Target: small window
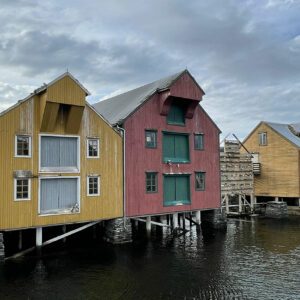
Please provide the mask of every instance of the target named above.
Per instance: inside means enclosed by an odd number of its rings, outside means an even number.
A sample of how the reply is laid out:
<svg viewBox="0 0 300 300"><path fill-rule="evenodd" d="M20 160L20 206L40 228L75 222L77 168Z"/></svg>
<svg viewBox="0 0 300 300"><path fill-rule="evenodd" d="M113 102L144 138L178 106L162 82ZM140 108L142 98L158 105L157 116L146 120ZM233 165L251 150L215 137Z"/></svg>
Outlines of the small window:
<svg viewBox="0 0 300 300"><path fill-rule="evenodd" d="M259 135L259 145L267 145L267 133L265 132L260 132Z"/></svg>
<svg viewBox="0 0 300 300"><path fill-rule="evenodd" d="M100 177L98 176L88 176L87 189L87 195L90 196L99 196L100 194Z"/></svg>
<svg viewBox="0 0 300 300"><path fill-rule="evenodd" d="M158 190L157 185L157 172L146 172L146 193L157 193Z"/></svg>
<svg viewBox="0 0 300 300"><path fill-rule="evenodd" d="M87 141L87 157L90 158L99 158L99 139L97 138L88 138Z"/></svg>
<svg viewBox="0 0 300 300"><path fill-rule="evenodd" d="M194 149L197 150L204 150L204 135L202 134L194 134Z"/></svg>
<svg viewBox="0 0 300 300"><path fill-rule="evenodd" d="M15 156L18 157L31 157L31 137L26 135L16 135L15 138Z"/></svg>
<svg viewBox="0 0 300 300"><path fill-rule="evenodd" d="M182 100L178 100L174 99L169 109L169 111L167 117L167 124L173 125L184 126L185 126L185 121L186 105Z"/></svg>
<svg viewBox="0 0 300 300"><path fill-rule="evenodd" d="M145 144L146 148L157 148L157 132L154 130L146 130L145 133Z"/></svg>
<svg viewBox="0 0 300 300"><path fill-rule="evenodd" d="M195 172L195 189L198 190L205 190L205 174L207 173L203 172Z"/></svg>
<svg viewBox="0 0 300 300"><path fill-rule="evenodd" d="M15 195L14 199L15 201L30 200L30 179L15 179Z"/></svg>

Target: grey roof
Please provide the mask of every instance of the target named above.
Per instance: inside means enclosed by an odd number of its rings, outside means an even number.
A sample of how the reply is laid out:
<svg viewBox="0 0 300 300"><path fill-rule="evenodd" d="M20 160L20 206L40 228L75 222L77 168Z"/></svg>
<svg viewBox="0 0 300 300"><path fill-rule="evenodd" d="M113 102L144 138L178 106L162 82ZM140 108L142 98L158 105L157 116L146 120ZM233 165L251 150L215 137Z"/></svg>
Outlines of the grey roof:
<svg viewBox="0 0 300 300"><path fill-rule="evenodd" d="M268 122L263 122L265 123L288 140L300 148L300 137L296 136L289 128L289 126L293 126L292 127L295 131L300 132L300 123L288 124L283 124Z"/></svg>
<svg viewBox="0 0 300 300"><path fill-rule="evenodd" d="M167 77L156 81L119 95L99 102L93 105L94 108L107 119L112 124L121 123L142 105L146 101L157 92L170 88L171 85L185 73L189 71L185 70Z"/></svg>

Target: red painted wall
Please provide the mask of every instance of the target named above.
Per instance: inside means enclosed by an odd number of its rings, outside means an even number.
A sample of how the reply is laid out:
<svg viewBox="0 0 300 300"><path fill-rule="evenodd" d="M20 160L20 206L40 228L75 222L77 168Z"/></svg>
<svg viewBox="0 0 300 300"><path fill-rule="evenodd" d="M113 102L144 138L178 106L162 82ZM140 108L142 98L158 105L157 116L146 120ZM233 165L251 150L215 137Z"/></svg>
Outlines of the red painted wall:
<svg viewBox="0 0 300 300"><path fill-rule="evenodd" d="M160 99L159 95L155 95L126 120L123 127L126 131L126 171L125 179L126 189L126 216L138 216L183 211L200 210L220 207L219 145L219 131L200 106L198 105L192 119L186 119L186 126L181 126L167 125L166 116L160 115ZM162 130L189 132L190 154L190 164L173 164L170 166L162 162ZM191 172L190 183L191 205L170 206L163 207L163 173L172 173ZM172 85L170 92L172 96L200 100L202 95L201 91L187 73ZM158 172L158 193L147 194L145 184L145 171L154 171ZM157 149L145 148L145 129L157 129ZM205 191L195 191L195 171L206 171L206 176ZM200 133L204 133L204 150L194 150L194 137L193 133Z"/></svg>

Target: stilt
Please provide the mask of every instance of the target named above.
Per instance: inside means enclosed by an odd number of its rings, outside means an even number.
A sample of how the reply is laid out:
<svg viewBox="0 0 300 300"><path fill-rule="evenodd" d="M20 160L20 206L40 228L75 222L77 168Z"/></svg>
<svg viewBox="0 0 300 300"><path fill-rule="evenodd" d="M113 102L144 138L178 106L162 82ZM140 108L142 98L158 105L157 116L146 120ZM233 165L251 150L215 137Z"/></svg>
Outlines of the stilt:
<svg viewBox="0 0 300 300"><path fill-rule="evenodd" d="M167 225L170 225L170 219L169 215L166 215ZM300 207L300 204L299 205Z"/></svg>
<svg viewBox="0 0 300 300"><path fill-rule="evenodd" d="M184 231L185 229L185 213L183 213L182 216L182 222L184 223L182 223Z"/></svg>
<svg viewBox="0 0 300 300"><path fill-rule="evenodd" d="M146 229L148 237L150 234L151 236L151 216L147 216L146 221Z"/></svg>
<svg viewBox="0 0 300 300"><path fill-rule="evenodd" d="M238 195L239 201L239 213L242 213L242 196L240 195Z"/></svg>
<svg viewBox="0 0 300 300"><path fill-rule="evenodd" d="M178 213L174 213L173 216L172 221L173 219L173 229L178 228Z"/></svg>
<svg viewBox="0 0 300 300"><path fill-rule="evenodd" d="M192 213L189 213L190 223L190 228L192 228Z"/></svg>
<svg viewBox="0 0 300 300"><path fill-rule="evenodd" d="M22 230L19 231L18 242L18 250L21 250L22 248Z"/></svg>
<svg viewBox="0 0 300 300"><path fill-rule="evenodd" d="M253 193L251 193L250 197L250 201L251 211L253 214L254 210L254 206L255 202L254 204L255 198Z"/></svg>
<svg viewBox="0 0 300 300"><path fill-rule="evenodd" d="M3 233L0 232L0 261L4 259L5 254L4 243Z"/></svg>
<svg viewBox="0 0 300 300"><path fill-rule="evenodd" d="M179 213L177 214L178 218L177 216L178 226L176 227L180 227L181 226L180 219L180 214Z"/></svg>
<svg viewBox="0 0 300 300"><path fill-rule="evenodd" d="M37 254L39 255L41 254L42 242L43 244L42 239L42 227L37 227L36 230L36 244Z"/></svg>
<svg viewBox="0 0 300 300"><path fill-rule="evenodd" d="M227 194L225 197L226 212L228 215L229 211L229 198Z"/></svg>
<svg viewBox="0 0 300 300"><path fill-rule="evenodd" d="M275 197L275 202L279 202L279 197Z"/></svg>
<svg viewBox="0 0 300 300"><path fill-rule="evenodd" d="M64 234L66 233L66 225L63 225L62 228L63 235ZM63 243L66 243L66 238L63 238Z"/></svg>
<svg viewBox="0 0 300 300"><path fill-rule="evenodd" d="M201 225L201 211L199 210L200 211L196 211L196 221L198 225Z"/></svg>
<svg viewBox="0 0 300 300"><path fill-rule="evenodd" d="M300 197L298 200L298 205L300 208Z"/></svg>

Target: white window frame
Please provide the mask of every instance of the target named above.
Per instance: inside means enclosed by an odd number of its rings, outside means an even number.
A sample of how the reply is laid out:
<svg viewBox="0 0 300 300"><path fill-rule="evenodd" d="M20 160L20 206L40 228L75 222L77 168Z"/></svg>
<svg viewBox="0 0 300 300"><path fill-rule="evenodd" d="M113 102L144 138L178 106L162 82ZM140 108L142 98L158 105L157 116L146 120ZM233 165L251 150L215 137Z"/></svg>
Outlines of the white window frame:
<svg viewBox="0 0 300 300"><path fill-rule="evenodd" d="M100 175L88 175L87 178L87 196L100 196ZM96 194L90 194L89 191L89 178L97 178L98 189L98 193Z"/></svg>
<svg viewBox="0 0 300 300"><path fill-rule="evenodd" d="M81 189L81 183L80 176L41 176L43 177L39 177L38 182L38 216L52 216L56 215L75 214L79 214L81 211L81 195L80 197ZM58 179L62 179L65 178L76 178L77 180L77 202L79 210L75 212L68 212L64 211L60 213L44 213L42 214L40 210L40 205L41 193L40 189L41 185L41 180Z"/></svg>
<svg viewBox="0 0 300 300"><path fill-rule="evenodd" d="M27 201L31 200L31 179L29 178L14 178L14 201ZM28 180L28 198L17 198L17 180Z"/></svg>
<svg viewBox="0 0 300 300"><path fill-rule="evenodd" d="M80 173L80 136L74 135L69 135L49 134L39 134L39 172L42 173ZM54 137L77 138L77 167L41 167L41 139L43 136Z"/></svg>
<svg viewBox="0 0 300 300"><path fill-rule="evenodd" d="M31 158L31 152L32 154L31 150L32 146L31 148L32 140L31 135L25 134L16 134L15 137L15 145L14 149L15 151L14 156L20 158ZM29 145L28 150L29 154L27 155L18 155L17 152L17 137L20 137L18 136L23 137L28 137L29 139Z"/></svg>
<svg viewBox="0 0 300 300"><path fill-rule="evenodd" d="M266 146L267 144L267 132L259 132L258 134L259 146ZM261 143L261 142L262 139L262 142L265 142L263 143Z"/></svg>
<svg viewBox="0 0 300 300"><path fill-rule="evenodd" d="M100 139L97 137L87 137L86 144L86 157L89 158L99 158L100 156ZM89 156L89 140L96 140L97 142L97 156Z"/></svg>

